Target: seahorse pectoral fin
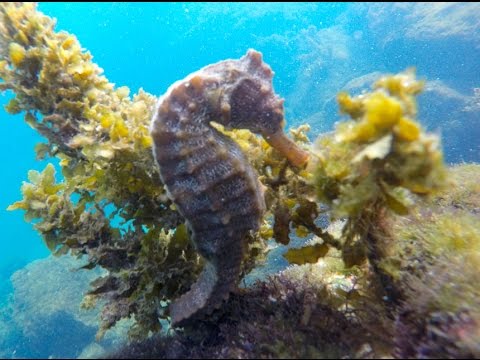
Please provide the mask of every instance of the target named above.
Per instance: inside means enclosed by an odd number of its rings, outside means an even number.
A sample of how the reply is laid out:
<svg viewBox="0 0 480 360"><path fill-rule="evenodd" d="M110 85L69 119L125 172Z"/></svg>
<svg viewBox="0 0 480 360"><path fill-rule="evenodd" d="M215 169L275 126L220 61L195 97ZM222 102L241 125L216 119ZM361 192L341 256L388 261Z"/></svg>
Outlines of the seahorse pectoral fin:
<svg viewBox="0 0 480 360"><path fill-rule="evenodd" d="M304 165L308 162L309 158L309 154L305 151L299 147L290 139L285 134L282 129L272 134L263 135L266 141L274 148L278 151L289 160L292 165L300 167Z"/></svg>

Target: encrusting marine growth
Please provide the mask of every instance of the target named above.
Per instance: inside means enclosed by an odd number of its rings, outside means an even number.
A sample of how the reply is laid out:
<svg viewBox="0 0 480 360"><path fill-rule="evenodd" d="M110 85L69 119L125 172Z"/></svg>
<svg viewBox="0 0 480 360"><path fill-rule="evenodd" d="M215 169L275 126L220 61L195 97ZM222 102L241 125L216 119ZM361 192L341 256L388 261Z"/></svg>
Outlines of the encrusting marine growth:
<svg viewBox="0 0 480 360"><path fill-rule="evenodd" d="M303 165L308 159L307 153L297 147L283 132L284 121L283 103L274 92L272 86L272 71L262 60L262 55L253 49L239 60L226 60L206 67L173 84L159 101L152 121L151 130L154 145L153 151L160 170L160 176L169 196L177 206L180 214L184 216L197 250L207 261L198 281L192 285L191 290L172 303L170 311L173 325L177 325L199 313L209 313L223 301L237 282L244 253L246 233L251 230L258 231L265 208L264 195L256 173L236 143L209 124L213 120L228 128L244 128L260 134L295 165Z"/></svg>

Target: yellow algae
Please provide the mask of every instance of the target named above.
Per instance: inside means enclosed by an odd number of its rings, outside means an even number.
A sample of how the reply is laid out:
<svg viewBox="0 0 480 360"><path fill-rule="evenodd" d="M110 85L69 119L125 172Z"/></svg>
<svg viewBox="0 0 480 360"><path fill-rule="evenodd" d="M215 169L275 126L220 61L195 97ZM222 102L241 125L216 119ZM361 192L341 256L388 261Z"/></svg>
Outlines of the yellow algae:
<svg viewBox="0 0 480 360"><path fill-rule="evenodd" d="M364 100L365 109L365 121L368 123L373 125L377 128L382 130L389 129L399 121L402 114L402 108L400 102L394 99L389 97L381 92L375 92Z"/></svg>
<svg viewBox="0 0 480 360"><path fill-rule="evenodd" d="M110 130L110 136L113 141L117 140L123 137L127 137L129 135L129 131L122 118L117 116L114 116L114 121L112 126Z"/></svg>
<svg viewBox="0 0 480 360"><path fill-rule="evenodd" d="M329 249L327 245L323 244L313 244L315 245L310 245L297 249L293 248L288 250L283 256L292 264L302 265L304 264L317 262L319 258L324 257L327 253Z"/></svg>
<svg viewBox="0 0 480 360"><path fill-rule="evenodd" d="M69 69L69 73L77 80L84 80L86 79L93 74L94 74L95 68L92 66L88 64L85 65L81 64L77 64L79 65L75 65Z"/></svg>
<svg viewBox="0 0 480 360"><path fill-rule="evenodd" d="M97 156L99 156L107 159L111 159L114 157L115 153L113 149L107 148L98 148L96 152Z"/></svg>
<svg viewBox="0 0 480 360"><path fill-rule="evenodd" d="M406 117L402 117L396 125L395 124L394 132L399 139L405 141L413 141L418 139L420 135L420 128L418 124L414 121Z"/></svg>
<svg viewBox="0 0 480 360"><path fill-rule="evenodd" d="M423 84L414 78L414 72L408 71L398 75L386 76L376 82L374 91L350 98L346 93L339 97L339 106L347 110L355 105L355 109L362 108L363 112L345 111L353 119L338 123L334 134L324 136L317 141L315 152L316 165L311 165L318 198L331 207L331 219L346 218L346 222L341 238L340 252L346 266L359 266L367 259L382 280L381 285L384 296L398 301L399 291L395 282L399 280L398 272L402 262L395 256L396 244L392 242L392 233L388 221L395 215L408 215L420 196L427 197L435 194L445 186L446 174L438 138L430 134L426 134L414 117L416 105L415 97Z"/></svg>
<svg viewBox="0 0 480 360"><path fill-rule="evenodd" d="M60 46L64 49L68 49L73 45L75 44L77 40L76 39L74 36L70 35L71 36L67 36L67 37Z"/></svg>
<svg viewBox="0 0 480 360"><path fill-rule="evenodd" d="M274 232L272 228L268 227L262 227L260 230L260 236L265 239L269 239L273 237L274 236Z"/></svg>
<svg viewBox="0 0 480 360"><path fill-rule="evenodd" d="M117 88L116 92L119 98L121 99L125 98L129 96L130 90L127 86L123 86L118 88Z"/></svg>
<svg viewBox="0 0 480 360"><path fill-rule="evenodd" d="M296 235L299 237L304 238L310 235L310 231L306 228L303 226L298 226L296 229Z"/></svg>
<svg viewBox="0 0 480 360"><path fill-rule="evenodd" d="M107 113L103 115L101 115L100 119L100 123L103 128L107 129L111 127L115 120L115 118L111 113Z"/></svg>
<svg viewBox="0 0 480 360"><path fill-rule="evenodd" d="M69 146L70 146L73 148L77 148L92 144L96 141L95 140L93 137L81 134L80 134L76 136L69 142Z"/></svg>
<svg viewBox="0 0 480 360"><path fill-rule="evenodd" d="M148 111L146 104L142 101L138 101L138 102L133 103L129 110L129 115L135 119L142 118L143 118Z"/></svg>
<svg viewBox="0 0 480 360"><path fill-rule="evenodd" d="M29 43L28 37L26 35L22 30L19 30L16 35L15 40L21 43L23 43L23 45L28 45Z"/></svg>
<svg viewBox="0 0 480 360"><path fill-rule="evenodd" d="M141 143L144 148L151 148L152 144L152 138L149 136L142 136L141 139Z"/></svg>
<svg viewBox="0 0 480 360"><path fill-rule="evenodd" d="M346 139L350 139L362 142L367 142L371 140L377 138L380 133L379 129L374 123L366 121L362 121L355 125L350 134L347 134L343 137Z"/></svg>
<svg viewBox="0 0 480 360"><path fill-rule="evenodd" d="M337 96L337 100L341 112L350 115L354 119L358 118L363 114L364 110L364 106L363 102L359 99L353 99L345 92L340 92Z"/></svg>
<svg viewBox="0 0 480 360"><path fill-rule="evenodd" d="M356 163L365 159L371 160L376 159L382 159L386 157L390 152L392 148L392 135L388 134L375 142L367 146L362 150L352 159L352 163Z"/></svg>
<svg viewBox="0 0 480 360"><path fill-rule="evenodd" d="M291 209L294 208L297 203L297 201L296 199L286 198L288 199L284 199L283 202L284 205Z"/></svg>
<svg viewBox="0 0 480 360"><path fill-rule="evenodd" d="M21 65L21 64L25 58L26 52L25 48L19 44L14 42L11 42L9 46L9 54L11 62L17 67Z"/></svg>

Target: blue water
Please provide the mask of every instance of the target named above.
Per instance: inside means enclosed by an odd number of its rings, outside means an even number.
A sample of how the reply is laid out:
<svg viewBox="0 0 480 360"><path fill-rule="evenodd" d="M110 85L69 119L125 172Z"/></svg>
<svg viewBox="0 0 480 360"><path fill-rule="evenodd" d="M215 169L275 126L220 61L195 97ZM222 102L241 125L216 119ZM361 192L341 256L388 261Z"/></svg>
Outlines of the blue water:
<svg viewBox="0 0 480 360"><path fill-rule="evenodd" d="M415 65L419 77L431 82L431 89L420 97L420 119L427 129L442 133L446 160L450 163L465 161L480 161L478 114L464 109L473 99L473 88L480 86L480 9L477 4L406 4L402 5L335 3L240 3L236 4L156 3L84 3L40 3L39 10L58 20L56 29L75 34L83 46L93 54L96 63L105 70L106 77L118 86L127 85L134 94L140 88L160 96L171 83L208 64L228 58L239 58L251 47L264 53L264 60L275 70L274 87L285 100L288 126L308 121L312 126L312 136L332 129L338 117L334 96L342 88L358 92L373 81L351 83L353 79L375 72L397 72ZM0 297L11 290L8 280L11 274L33 260L48 256L48 251L30 224L24 223L22 211L6 212L6 207L21 197L19 188L29 169L43 169L45 163L36 162L33 146L42 139L24 123L21 116L11 116L0 110L0 137L3 150L0 154L2 167L0 206ZM0 96L2 106L8 101L8 96ZM470 6L470 11L461 11Z"/></svg>

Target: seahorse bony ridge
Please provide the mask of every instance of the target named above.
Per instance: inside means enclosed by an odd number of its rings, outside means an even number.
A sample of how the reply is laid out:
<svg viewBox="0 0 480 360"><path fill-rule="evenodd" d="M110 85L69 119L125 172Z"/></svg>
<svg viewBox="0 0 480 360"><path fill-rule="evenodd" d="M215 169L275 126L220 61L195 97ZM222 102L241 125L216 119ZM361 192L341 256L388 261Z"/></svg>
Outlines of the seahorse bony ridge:
<svg viewBox="0 0 480 360"><path fill-rule="evenodd" d="M212 127L209 122L214 121L228 128L245 128L261 135L288 158L295 166L305 163L308 156L284 135L283 101L273 92L272 81L273 72L263 61L260 53L250 49L245 56L238 60L225 60L205 67L174 83L159 100L151 125L154 155L159 167L161 178L178 210L185 218L197 250L207 262L198 280L188 292L172 303L170 310L173 325L179 325L198 315L207 314L220 305L237 283L244 251L245 235L252 230L257 230L265 208L263 193L255 171L235 142Z"/></svg>

